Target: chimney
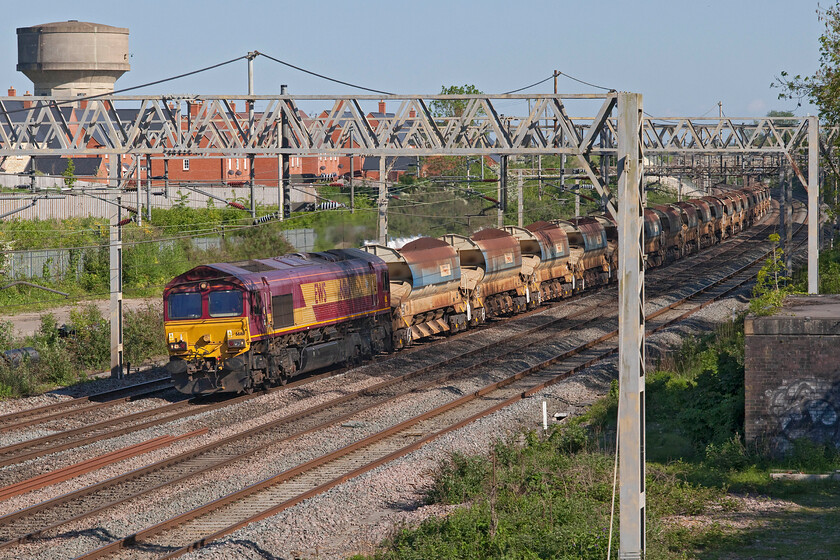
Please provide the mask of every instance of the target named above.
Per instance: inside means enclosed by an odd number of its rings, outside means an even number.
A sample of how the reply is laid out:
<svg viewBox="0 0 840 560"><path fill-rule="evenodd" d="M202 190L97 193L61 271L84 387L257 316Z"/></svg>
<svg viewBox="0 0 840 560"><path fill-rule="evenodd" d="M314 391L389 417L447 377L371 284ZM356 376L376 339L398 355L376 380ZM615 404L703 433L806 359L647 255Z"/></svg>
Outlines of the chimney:
<svg viewBox="0 0 840 560"><path fill-rule="evenodd" d="M411 109L409 115L410 118L414 118L416 117L416 113L414 109Z"/></svg>
<svg viewBox="0 0 840 560"><path fill-rule="evenodd" d="M191 117L197 117L201 102L196 102L198 103L189 103L189 113Z"/></svg>
<svg viewBox="0 0 840 560"><path fill-rule="evenodd" d="M10 86L8 90L8 95L9 97L13 97L16 96L16 91L13 86Z"/></svg>
<svg viewBox="0 0 840 560"><path fill-rule="evenodd" d="M23 104L23 108L27 109L32 107L32 102L30 101L24 101ZM25 98L26 96L30 96L32 95L27 89L24 94Z"/></svg>
<svg viewBox="0 0 840 560"><path fill-rule="evenodd" d="M379 113L383 115L386 113L386 104L384 101L380 101L379 104Z"/></svg>
<svg viewBox="0 0 840 560"><path fill-rule="evenodd" d="M231 112L234 114L236 114L236 104L235 102L231 102L230 104L231 108Z"/></svg>

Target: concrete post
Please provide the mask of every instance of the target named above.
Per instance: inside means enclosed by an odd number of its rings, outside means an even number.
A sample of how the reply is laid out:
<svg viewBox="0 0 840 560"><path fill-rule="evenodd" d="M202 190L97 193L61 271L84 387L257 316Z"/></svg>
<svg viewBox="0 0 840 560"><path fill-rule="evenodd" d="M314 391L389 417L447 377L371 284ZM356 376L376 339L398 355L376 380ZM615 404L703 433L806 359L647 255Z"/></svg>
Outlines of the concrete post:
<svg viewBox="0 0 840 560"><path fill-rule="evenodd" d="M819 294L818 266L819 250L819 198L820 194L819 175L819 121L817 116L810 116L808 120L808 215L808 294Z"/></svg>
<svg viewBox="0 0 840 560"><path fill-rule="evenodd" d="M619 248L618 268L619 276L619 379L620 383L618 428L619 448L620 508L619 515L620 529L619 560L633 560L642 558L645 550L645 486L644 401L645 366L644 341L645 320L644 308L643 226L642 190L641 128L642 94L620 92L618 96L618 220Z"/></svg>
<svg viewBox="0 0 840 560"><path fill-rule="evenodd" d="M378 233L379 231L378 241L380 245L387 245L387 193L386 170L386 160L385 156L379 156L379 174L378 209Z"/></svg>

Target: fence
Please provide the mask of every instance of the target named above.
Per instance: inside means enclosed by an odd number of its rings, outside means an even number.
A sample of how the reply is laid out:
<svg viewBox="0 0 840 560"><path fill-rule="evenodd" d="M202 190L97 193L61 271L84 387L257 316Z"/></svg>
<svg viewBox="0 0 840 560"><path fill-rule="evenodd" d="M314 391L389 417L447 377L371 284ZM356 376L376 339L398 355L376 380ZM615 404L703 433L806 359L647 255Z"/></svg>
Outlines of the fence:
<svg viewBox="0 0 840 560"><path fill-rule="evenodd" d="M84 271L86 253L79 249L50 249L46 250L18 251L18 252L9 251L2 253L2 267L7 281L35 279L65 278L69 276L74 276L78 279ZM289 230L282 232L287 241L298 251L311 251L315 248L316 234L313 228ZM221 248L222 240L220 236L191 239L193 246L200 250L217 249ZM167 246L172 246L175 241L170 241Z"/></svg>
<svg viewBox="0 0 840 560"><path fill-rule="evenodd" d="M15 213L5 219L19 218L23 220L40 219L59 219L88 217L109 218L116 208L108 202L84 195L81 191L85 184L78 182L72 191L49 191L50 196L61 197L39 199L35 206L27 207L32 198L31 193L25 189L20 189L20 193L5 193L0 196L0 215L18 208L24 208L19 212ZM163 195L161 188L156 187L151 195L151 208L167 209L176 206L185 206L191 208L206 208L211 205L218 207L225 206L223 202L189 190L171 186L168 198ZM200 187L204 191L228 200L236 200L248 207L251 193L250 187ZM254 185L254 197L256 204L276 207L278 202L278 186L262 185ZM138 191L123 191L121 204L145 209L147 198L145 188ZM290 189L291 202L314 202L314 188L310 186L301 186ZM44 189L53 187L54 178L36 177L36 187ZM0 177L0 186L14 187L21 182L18 177ZM102 198L106 197L105 191L96 191L91 193Z"/></svg>

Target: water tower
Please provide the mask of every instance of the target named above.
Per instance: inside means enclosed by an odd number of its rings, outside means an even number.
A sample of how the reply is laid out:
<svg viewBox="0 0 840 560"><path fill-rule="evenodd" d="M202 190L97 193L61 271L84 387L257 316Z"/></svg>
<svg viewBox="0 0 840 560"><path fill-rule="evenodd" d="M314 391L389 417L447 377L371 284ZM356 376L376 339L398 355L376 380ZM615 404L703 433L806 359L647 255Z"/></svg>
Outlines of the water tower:
<svg viewBox="0 0 840 560"><path fill-rule="evenodd" d="M18 63L16 68L34 82L34 95L68 97L109 93L113 91L115 81L124 73L130 70L128 59L128 29L93 23L71 20L64 22L50 23L17 29L18 45Z"/></svg>

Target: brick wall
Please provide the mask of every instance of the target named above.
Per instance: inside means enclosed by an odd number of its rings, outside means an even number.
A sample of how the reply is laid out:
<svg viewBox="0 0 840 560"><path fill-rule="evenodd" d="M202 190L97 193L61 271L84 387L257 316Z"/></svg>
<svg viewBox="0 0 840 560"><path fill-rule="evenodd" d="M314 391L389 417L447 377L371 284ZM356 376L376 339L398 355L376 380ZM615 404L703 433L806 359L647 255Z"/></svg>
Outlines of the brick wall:
<svg viewBox="0 0 840 560"><path fill-rule="evenodd" d="M776 314L766 317L748 317L745 323L746 344L745 351L745 437L748 442L762 441L767 443L773 452L782 453L788 451L796 438L807 438L820 443L831 443L840 448L840 296L803 296L788 299L784 307Z"/></svg>

